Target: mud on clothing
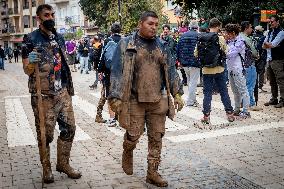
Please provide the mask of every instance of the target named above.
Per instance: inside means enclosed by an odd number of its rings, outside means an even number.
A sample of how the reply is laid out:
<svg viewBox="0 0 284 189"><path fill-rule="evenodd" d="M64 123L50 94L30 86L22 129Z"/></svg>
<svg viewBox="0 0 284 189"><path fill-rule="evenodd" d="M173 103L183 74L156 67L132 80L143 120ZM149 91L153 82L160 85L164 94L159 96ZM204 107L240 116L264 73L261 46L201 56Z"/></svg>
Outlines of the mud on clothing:
<svg viewBox="0 0 284 189"><path fill-rule="evenodd" d="M70 71L66 61L66 52L64 39L60 34L54 34L48 35L39 29L37 29L24 38L22 49L22 55L23 59L27 59L30 52L32 52L35 48L41 55L41 62L39 62L39 73L40 77L43 106L46 130L46 139L47 145L52 141L56 122L58 122L60 133L60 138L64 141L68 141L72 142L75 134L75 123L71 97L74 93L72 79ZM36 93L36 77L34 72L29 77L29 91L31 94L31 103L35 117L35 122L37 133L37 137L40 144L40 137L38 105L38 99Z"/></svg>
<svg viewBox="0 0 284 189"><path fill-rule="evenodd" d="M49 95L55 95L63 89L63 88L67 87L69 94L73 95L74 91L70 71L66 61L67 60L65 52L65 43L63 37L58 34L56 35L52 34L48 35L39 29L38 29L33 32L29 34L26 38L24 38L22 49L22 58L27 59L30 52L37 48L37 52L41 53L41 60L42 60L39 64L40 77L42 94ZM36 91L36 83L35 74L31 74L29 78L29 92L35 95Z"/></svg>
<svg viewBox="0 0 284 189"><path fill-rule="evenodd" d="M155 39L147 39L140 37L138 34L135 40L135 45L137 48L137 53L135 61L133 76L132 87L131 93L133 98L137 99L140 102L157 102L161 99L162 80L163 82L162 73L162 63L163 59L161 51L156 43Z"/></svg>

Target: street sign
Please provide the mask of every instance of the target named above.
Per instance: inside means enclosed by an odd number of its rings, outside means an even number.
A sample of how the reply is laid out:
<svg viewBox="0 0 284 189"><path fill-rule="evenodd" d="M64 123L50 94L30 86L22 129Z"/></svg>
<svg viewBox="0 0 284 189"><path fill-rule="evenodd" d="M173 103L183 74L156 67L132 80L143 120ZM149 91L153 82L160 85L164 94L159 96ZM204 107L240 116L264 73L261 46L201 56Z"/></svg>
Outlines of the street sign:
<svg viewBox="0 0 284 189"><path fill-rule="evenodd" d="M277 11L275 10L261 10L261 20L259 21L264 22L269 22L269 17L273 15L276 15Z"/></svg>

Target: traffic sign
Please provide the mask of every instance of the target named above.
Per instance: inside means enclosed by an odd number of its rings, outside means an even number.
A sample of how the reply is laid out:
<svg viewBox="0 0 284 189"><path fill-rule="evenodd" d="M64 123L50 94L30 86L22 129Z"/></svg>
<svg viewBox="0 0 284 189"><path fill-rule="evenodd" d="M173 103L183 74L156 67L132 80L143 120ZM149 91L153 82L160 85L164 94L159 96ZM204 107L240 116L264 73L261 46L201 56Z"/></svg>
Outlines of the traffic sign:
<svg viewBox="0 0 284 189"><path fill-rule="evenodd" d="M276 15L277 11L275 10L261 10L261 20L259 21L264 22L269 22L270 21L269 18L270 16L275 15Z"/></svg>

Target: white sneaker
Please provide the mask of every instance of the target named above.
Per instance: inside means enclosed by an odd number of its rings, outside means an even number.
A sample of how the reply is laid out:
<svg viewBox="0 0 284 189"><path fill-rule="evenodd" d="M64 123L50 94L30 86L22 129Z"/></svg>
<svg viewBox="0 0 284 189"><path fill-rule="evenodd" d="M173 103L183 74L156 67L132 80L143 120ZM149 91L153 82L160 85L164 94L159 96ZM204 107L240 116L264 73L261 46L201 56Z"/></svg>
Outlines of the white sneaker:
<svg viewBox="0 0 284 189"><path fill-rule="evenodd" d="M196 107L198 107L198 103L196 102L192 103L194 104L187 104L187 106Z"/></svg>
<svg viewBox="0 0 284 189"><path fill-rule="evenodd" d="M106 123L107 126L110 127L116 127L117 126L116 121L116 119L112 118L108 119L108 121Z"/></svg>

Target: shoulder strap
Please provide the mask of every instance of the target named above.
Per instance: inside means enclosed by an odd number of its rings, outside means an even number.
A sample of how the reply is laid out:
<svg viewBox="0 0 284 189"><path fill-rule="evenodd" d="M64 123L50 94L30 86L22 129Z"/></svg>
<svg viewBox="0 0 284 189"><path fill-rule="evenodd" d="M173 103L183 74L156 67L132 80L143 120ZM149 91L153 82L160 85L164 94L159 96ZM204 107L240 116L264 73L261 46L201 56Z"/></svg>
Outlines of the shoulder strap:
<svg viewBox="0 0 284 189"><path fill-rule="evenodd" d="M238 53L239 57L240 57L243 70L244 72L245 70L245 65L244 67L245 62L244 64L245 60L242 56L241 53ZM246 42L243 40L242 40L244 43L246 46ZM235 47L236 40L234 41L234 45Z"/></svg>

